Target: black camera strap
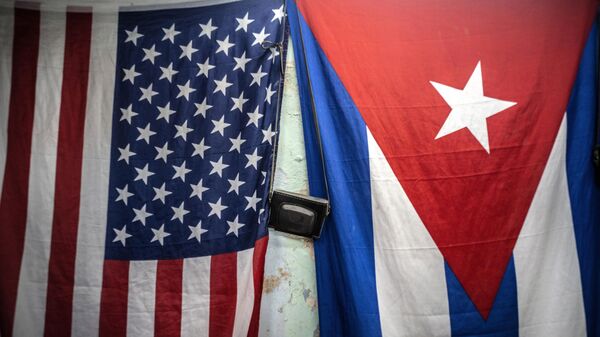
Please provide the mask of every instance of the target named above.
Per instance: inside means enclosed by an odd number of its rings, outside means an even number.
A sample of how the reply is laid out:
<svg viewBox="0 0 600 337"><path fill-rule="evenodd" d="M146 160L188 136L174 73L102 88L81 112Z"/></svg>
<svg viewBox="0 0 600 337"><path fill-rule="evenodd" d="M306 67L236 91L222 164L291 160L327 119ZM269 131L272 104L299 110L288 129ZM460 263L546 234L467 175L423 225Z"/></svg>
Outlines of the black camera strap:
<svg viewBox="0 0 600 337"><path fill-rule="evenodd" d="M310 75L307 63L307 57L303 39L303 35L302 26L300 21L298 18L298 25L299 29L301 46L299 46L304 56L304 62L303 62L307 78L308 86L308 94L310 99L313 124L319 151L320 158L324 181L324 185L327 201L330 201L330 196L325 162L320 129L316 111L316 107L313 94L312 81L311 83ZM275 171L279 137L276 137L274 148L272 167L272 172L270 180L270 191L269 196L272 196L273 192L273 182ZM278 113L281 114L281 102L282 90L280 90L278 94ZM276 132L279 133L279 115L276 121ZM330 207L329 202L327 212L329 214ZM287 16L287 11L285 11L286 15L284 17L284 21ZM284 70L282 69L282 79Z"/></svg>
<svg viewBox="0 0 600 337"><path fill-rule="evenodd" d="M304 62L308 85L308 93L310 98L311 106L312 116L317 142L319 149L320 159L322 168L324 185L327 200L330 200L330 195L329 191L327 174L324 156L324 152L322 144L321 134L319 124L313 93L312 83L307 63L308 61L306 54L302 32L302 26L299 21L298 25L300 33L300 38L302 45L302 50L304 57Z"/></svg>
<svg viewBox="0 0 600 337"><path fill-rule="evenodd" d="M331 200L330 195L328 184L327 172L325 163L324 152L323 148L321 135L314 97L313 93L312 82L309 71L307 61L308 63L308 58L306 54L306 49L304 43L302 24L300 21L300 14L297 15L298 20L297 24L299 28L301 47L300 45L304 58L304 62L303 62L307 79L308 87L308 93L310 100L311 105L310 105L315 133L319 151L325 191L327 200Z"/></svg>

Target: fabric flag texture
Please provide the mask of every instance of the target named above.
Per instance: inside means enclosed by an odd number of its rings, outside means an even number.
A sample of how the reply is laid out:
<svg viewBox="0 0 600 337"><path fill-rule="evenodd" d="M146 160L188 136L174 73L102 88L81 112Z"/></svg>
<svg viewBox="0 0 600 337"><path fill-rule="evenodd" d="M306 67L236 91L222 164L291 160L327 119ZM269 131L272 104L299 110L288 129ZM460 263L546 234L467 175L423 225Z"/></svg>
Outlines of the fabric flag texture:
<svg viewBox="0 0 600 337"><path fill-rule="evenodd" d="M321 336L600 336L600 190L594 183L591 160L597 105L597 28L592 28L597 3L583 0L421 1L297 0L287 2L301 91L311 193L323 196L323 178L310 110L315 107L321 132L333 211L319 240L315 243Z"/></svg>
<svg viewBox="0 0 600 337"><path fill-rule="evenodd" d="M69 8L21 7L0 9L0 166L1 188L0 213L0 336L256 336L267 238L266 208L281 71L280 49L274 47L283 37L283 5L280 1L251 0L181 8L130 8L120 11L97 11L93 8Z"/></svg>

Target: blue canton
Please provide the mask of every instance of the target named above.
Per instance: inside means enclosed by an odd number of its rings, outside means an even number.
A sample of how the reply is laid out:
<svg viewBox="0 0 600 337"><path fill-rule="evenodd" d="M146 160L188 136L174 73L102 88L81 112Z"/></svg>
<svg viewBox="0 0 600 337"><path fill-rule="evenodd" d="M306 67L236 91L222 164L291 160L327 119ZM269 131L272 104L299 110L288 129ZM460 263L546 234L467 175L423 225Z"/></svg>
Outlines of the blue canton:
<svg viewBox="0 0 600 337"><path fill-rule="evenodd" d="M268 188L275 131L275 123L282 62L279 50L270 46L282 40L283 5L281 1L244 1L216 6L120 13L119 20L115 98L113 118L106 246L106 259L130 260L171 259L210 255L252 248L255 241L266 234Z"/></svg>

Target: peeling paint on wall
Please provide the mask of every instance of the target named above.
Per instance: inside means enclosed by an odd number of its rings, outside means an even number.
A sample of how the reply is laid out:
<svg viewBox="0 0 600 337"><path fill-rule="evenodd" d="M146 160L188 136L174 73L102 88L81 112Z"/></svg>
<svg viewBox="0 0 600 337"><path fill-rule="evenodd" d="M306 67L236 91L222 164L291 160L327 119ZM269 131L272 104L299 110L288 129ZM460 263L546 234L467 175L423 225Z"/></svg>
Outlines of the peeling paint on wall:
<svg viewBox="0 0 600 337"><path fill-rule="evenodd" d="M320 337L318 322L318 306L315 273L313 241L310 240L270 230L270 236L266 259L259 336L264 337ZM290 43L288 52L283 96L277 164L274 181L275 188L300 193L308 193L308 182L300 106L292 45Z"/></svg>
<svg viewBox="0 0 600 337"><path fill-rule="evenodd" d="M266 294L273 292L273 290L279 287L281 283L281 282L286 280L290 277L290 273L282 268L278 268L278 275L269 275L265 277L263 285L263 292Z"/></svg>

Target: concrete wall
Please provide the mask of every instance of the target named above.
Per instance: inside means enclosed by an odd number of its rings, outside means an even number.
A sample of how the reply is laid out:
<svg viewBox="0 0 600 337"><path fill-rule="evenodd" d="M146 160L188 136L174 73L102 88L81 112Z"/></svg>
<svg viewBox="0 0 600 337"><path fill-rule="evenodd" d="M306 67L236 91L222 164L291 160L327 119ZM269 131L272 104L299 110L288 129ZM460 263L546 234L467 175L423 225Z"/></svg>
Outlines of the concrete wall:
<svg viewBox="0 0 600 337"><path fill-rule="evenodd" d="M266 260L261 311L260 337L308 337L319 336L313 241L283 234L271 230ZM288 52L283 96L278 159L274 184L276 188L294 192L307 193L308 189L306 162L297 80L291 42Z"/></svg>

